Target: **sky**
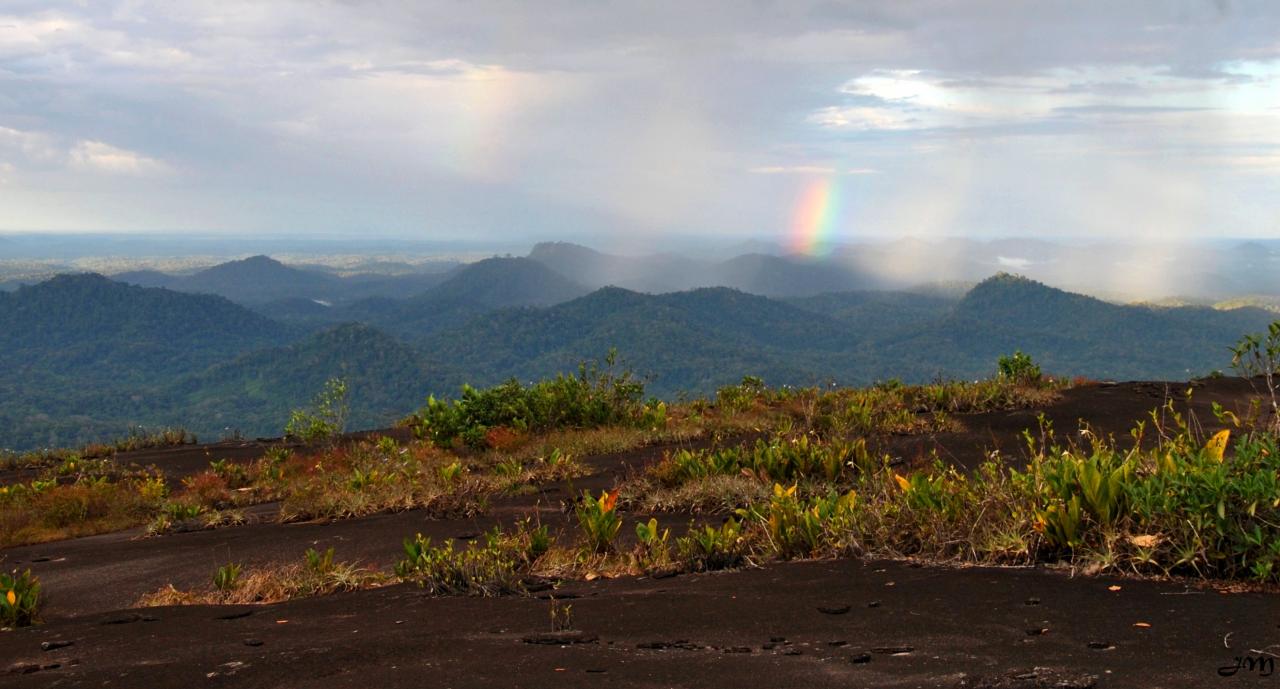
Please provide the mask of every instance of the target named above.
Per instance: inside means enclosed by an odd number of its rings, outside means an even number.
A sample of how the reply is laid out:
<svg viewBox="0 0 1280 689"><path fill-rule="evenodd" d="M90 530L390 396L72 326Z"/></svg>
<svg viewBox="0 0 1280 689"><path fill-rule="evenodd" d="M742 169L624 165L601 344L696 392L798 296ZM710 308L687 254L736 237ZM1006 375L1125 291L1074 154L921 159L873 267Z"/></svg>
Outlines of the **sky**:
<svg viewBox="0 0 1280 689"><path fill-rule="evenodd" d="M588 239L598 245L661 248L667 237L757 238L805 252L836 242L911 236L1102 238L1146 241L1280 236L1280 3L1221 0L774 2L443 1L439 2L0 0L0 231L166 232L405 238Z"/></svg>

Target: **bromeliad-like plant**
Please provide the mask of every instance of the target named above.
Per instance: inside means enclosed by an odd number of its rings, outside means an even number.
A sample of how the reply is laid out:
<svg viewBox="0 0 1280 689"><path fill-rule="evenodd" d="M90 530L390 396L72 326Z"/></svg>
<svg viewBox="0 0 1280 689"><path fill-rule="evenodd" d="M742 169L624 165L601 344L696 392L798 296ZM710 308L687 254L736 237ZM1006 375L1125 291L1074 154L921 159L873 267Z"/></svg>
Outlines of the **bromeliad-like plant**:
<svg viewBox="0 0 1280 689"><path fill-rule="evenodd" d="M28 570L20 573L16 569L7 574L0 572L0 626L9 627L29 626L35 623L42 603L41 586L38 579Z"/></svg>
<svg viewBox="0 0 1280 689"><path fill-rule="evenodd" d="M677 553L693 571L708 571L736 567L744 561L747 553L747 544L742 531L742 523L732 518L728 518L718 527L707 525L698 530L691 525L687 535L677 540Z"/></svg>
<svg viewBox="0 0 1280 689"><path fill-rule="evenodd" d="M212 579L215 589L225 594L229 593L234 590L239 583L242 568L239 564L229 563L228 564L218 568L215 572Z"/></svg>
<svg viewBox="0 0 1280 689"><path fill-rule="evenodd" d="M670 557L668 542L671 530L660 528L656 518L651 518L647 523L641 522L636 525L636 532L638 544L636 558L643 567L648 568L668 561Z"/></svg>
<svg viewBox="0 0 1280 689"><path fill-rule="evenodd" d="M403 580L414 581L429 592L438 595L469 595L492 596L523 591L519 571L521 564L519 555L500 531L487 534L483 544L470 543L463 550L455 550L451 540L439 547L432 546L431 539L418 534L404 541L404 557L394 567L395 575Z"/></svg>
<svg viewBox="0 0 1280 689"><path fill-rule="evenodd" d="M585 536L585 545L588 550L595 553L603 553L608 551L620 530L622 522L617 510L618 491L603 491L599 498L592 498L589 492L584 492L575 512Z"/></svg>
<svg viewBox="0 0 1280 689"><path fill-rule="evenodd" d="M763 525L767 538L768 546L777 556L785 559L818 554L834 545L849 526L856 500L854 493L840 494L832 490L828 494L805 501L798 496L796 483L787 488L775 483L770 501L765 510L755 507L739 510L739 515Z"/></svg>

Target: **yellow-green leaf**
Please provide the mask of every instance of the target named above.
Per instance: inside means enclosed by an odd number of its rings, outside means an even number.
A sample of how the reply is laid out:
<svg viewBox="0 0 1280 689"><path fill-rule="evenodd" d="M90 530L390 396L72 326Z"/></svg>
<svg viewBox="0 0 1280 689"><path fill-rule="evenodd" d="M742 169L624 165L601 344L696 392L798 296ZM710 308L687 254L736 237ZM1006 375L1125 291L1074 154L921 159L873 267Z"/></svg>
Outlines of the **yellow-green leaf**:
<svg viewBox="0 0 1280 689"><path fill-rule="evenodd" d="M894 473L894 477L900 488L904 491L910 491L912 487L911 482L900 474Z"/></svg>
<svg viewBox="0 0 1280 689"><path fill-rule="evenodd" d="M1205 445L1205 452L1212 458L1218 462L1223 461L1230 435L1230 429L1224 429L1212 437Z"/></svg>

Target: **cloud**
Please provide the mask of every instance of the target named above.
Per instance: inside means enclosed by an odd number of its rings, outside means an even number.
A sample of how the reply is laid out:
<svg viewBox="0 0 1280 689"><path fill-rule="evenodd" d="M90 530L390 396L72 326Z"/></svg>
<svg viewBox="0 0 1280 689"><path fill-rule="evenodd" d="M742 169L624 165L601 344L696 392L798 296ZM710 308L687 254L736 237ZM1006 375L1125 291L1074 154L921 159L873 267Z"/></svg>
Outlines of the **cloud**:
<svg viewBox="0 0 1280 689"><path fill-rule="evenodd" d="M243 231L302 227L415 236L548 237L575 227L600 242L618 235L639 243L666 234L768 235L785 232L804 175L863 175L841 192L850 196L840 230L849 238L872 233L1106 235L1151 213L1152 206L1185 210L1192 221L1161 211L1158 220L1181 233L1274 234L1280 203L1274 180L1280 109L1280 7L1264 4L1169 3L1157 0L1116 3L1070 0L1015 4L994 0L747 3L719 0L702 3L451 2L360 2L139 0L10 0L0 14L0 160L9 170L0 229L91 222L141 229L183 227L197 207L212 229ZM1218 191L1161 205L1164 195L1200 187Z"/></svg>
<svg viewBox="0 0 1280 689"><path fill-rule="evenodd" d="M169 168L162 162L125 149L119 148L103 142L82 140L76 143L69 151L68 158L70 166L76 169L114 174L145 175L167 172Z"/></svg>
<svg viewBox="0 0 1280 689"><path fill-rule="evenodd" d="M880 171L872 168L840 168L832 166L814 165L776 165L772 166L757 166L748 169L748 173L766 175L866 175L879 174Z"/></svg>

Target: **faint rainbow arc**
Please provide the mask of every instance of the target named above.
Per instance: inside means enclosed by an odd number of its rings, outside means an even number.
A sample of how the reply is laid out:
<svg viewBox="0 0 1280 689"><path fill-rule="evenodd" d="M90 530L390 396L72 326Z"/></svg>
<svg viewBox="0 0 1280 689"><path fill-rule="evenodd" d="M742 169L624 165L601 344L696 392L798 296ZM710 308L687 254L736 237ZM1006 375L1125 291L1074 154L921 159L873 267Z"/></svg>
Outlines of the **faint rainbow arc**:
<svg viewBox="0 0 1280 689"><path fill-rule="evenodd" d="M830 177L820 177L810 182L804 189L794 212L789 233L788 248L791 252L811 256L821 256L829 251L840 213L839 196L835 181Z"/></svg>

